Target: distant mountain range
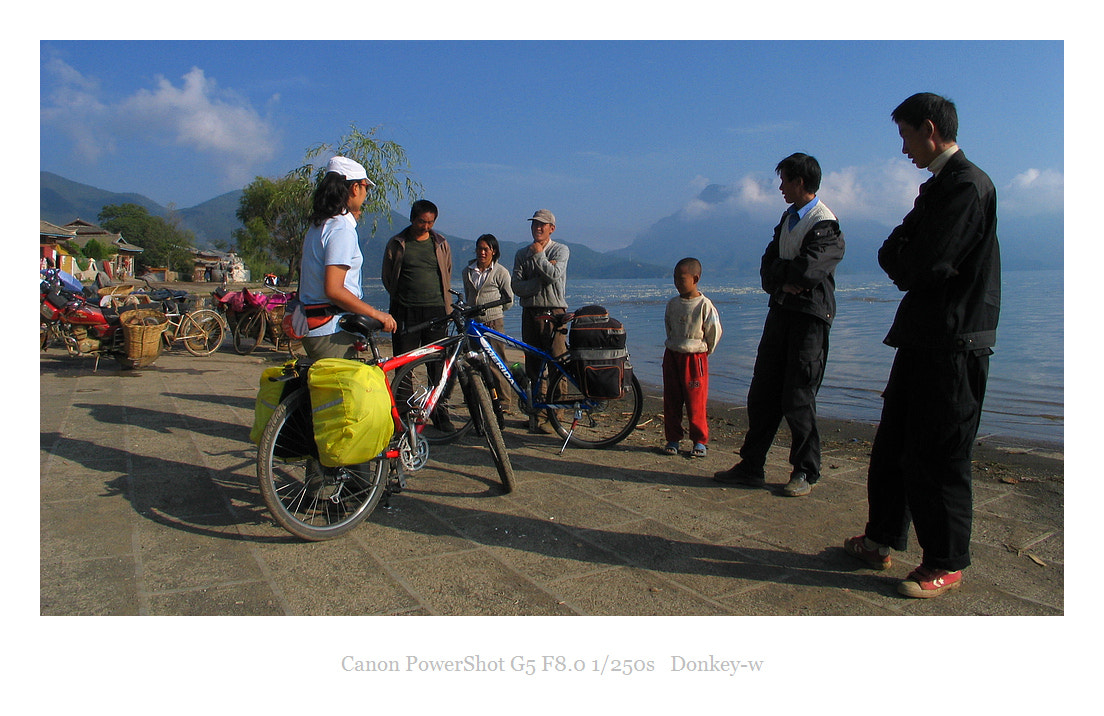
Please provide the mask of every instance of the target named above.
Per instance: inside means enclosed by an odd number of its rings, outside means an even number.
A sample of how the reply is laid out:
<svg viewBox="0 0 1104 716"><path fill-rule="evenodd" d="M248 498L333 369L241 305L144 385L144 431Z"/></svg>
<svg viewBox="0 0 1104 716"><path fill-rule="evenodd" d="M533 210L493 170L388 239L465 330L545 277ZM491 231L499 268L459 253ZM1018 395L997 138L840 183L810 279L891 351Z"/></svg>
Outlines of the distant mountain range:
<svg viewBox="0 0 1104 716"><path fill-rule="evenodd" d="M680 212L659 220L625 248L601 253L581 244L566 242L571 250L569 276L576 278L669 278L675 261L692 254L701 260L709 276L756 274L761 255L781 212L760 216L723 209L727 189L716 185L705 188L698 198L703 207L718 209L690 216ZM171 210L140 194L111 192L72 181L44 170L40 178L40 218L60 226L79 218L95 223L104 205L132 203L145 207L152 215L167 217ZM1063 218L1048 217L1001 219L999 231L1002 247L1002 262L1006 268L1063 268ZM232 232L241 226L235 215L242 192L238 190L221 195L193 207L174 209L183 226L195 233L198 248L230 248ZM840 272L877 272L876 253L889 229L875 222L841 219L848 248ZM381 256L387 239L408 223L406 216L392 211L390 224L381 219L376 236L370 236L370 221L361 223L360 230L366 256ZM449 236L456 266L463 265L474 253L475 238ZM521 243L500 241L504 263L509 264Z"/></svg>
<svg viewBox="0 0 1104 716"><path fill-rule="evenodd" d="M43 171L40 175L40 219L61 226L79 218L94 223L103 207L114 204L132 203L146 208L151 215L166 217L175 212L182 226L195 234L197 247L232 249L232 232L242 226L235 216L242 194L241 190L226 193L193 207L169 209L140 194L111 192L69 180L59 175ZM579 278L635 278L666 277L671 272L669 268L598 252L580 244L569 243L571 251L569 275ZM382 256L386 241L409 223L405 215L391 211L390 223L382 217L376 235L371 235L371 217L365 217L358 228L366 256ZM460 265L474 255L475 238L465 238L446 235L452 245L455 264ZM521 243L502 241L499 246L508 265Z"/></svg>

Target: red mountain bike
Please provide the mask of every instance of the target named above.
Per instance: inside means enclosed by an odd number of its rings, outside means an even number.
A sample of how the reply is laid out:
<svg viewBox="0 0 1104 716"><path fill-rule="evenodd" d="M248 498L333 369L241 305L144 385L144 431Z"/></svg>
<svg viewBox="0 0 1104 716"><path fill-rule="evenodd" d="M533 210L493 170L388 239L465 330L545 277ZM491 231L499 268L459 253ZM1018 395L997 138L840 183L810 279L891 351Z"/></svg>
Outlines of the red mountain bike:
<svg viewBox="0 0 1104 716"><path fill-rule="evenodd" d="M392 418L395 430L388 447L375 458L365 463L332 468L321 465L314 440L310 398L305 379L311 362L301 360L287 367L277 380L285 383L280 402L265 426L258 448L257 473L263 501L277 523L289 532L305 540L318 541L342 536L369 516L380 502L406 488L405 473L421 470L429 459L429 443L421 433L447 388L459 379L467 408L477 429L485 435L500 478L507 493L513 488L514 474L484 376L456 351L429 392L412 395L402 409L396 408L394 392L390 392ZM365 316L347 315L339 319L341 328L361 336L360 350L370 350L372 358L365 360L389 373L420 359L427 349L421 348L387 359L381 358L373 336L383 325Z"/></svg>

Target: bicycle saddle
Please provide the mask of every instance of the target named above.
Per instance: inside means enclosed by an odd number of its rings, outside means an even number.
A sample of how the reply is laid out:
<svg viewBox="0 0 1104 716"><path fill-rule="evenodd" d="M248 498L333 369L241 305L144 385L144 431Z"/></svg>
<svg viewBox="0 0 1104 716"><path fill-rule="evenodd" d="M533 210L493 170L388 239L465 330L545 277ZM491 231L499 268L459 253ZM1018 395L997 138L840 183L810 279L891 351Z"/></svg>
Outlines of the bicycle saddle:
<svg viewBox="0 0 1104 716"><path fill-rule="evenodd" d="M339 328L365 337L374 332L381 330L383 325L380 321L366 316L354 314L345 314L339 320Z"/></svg>

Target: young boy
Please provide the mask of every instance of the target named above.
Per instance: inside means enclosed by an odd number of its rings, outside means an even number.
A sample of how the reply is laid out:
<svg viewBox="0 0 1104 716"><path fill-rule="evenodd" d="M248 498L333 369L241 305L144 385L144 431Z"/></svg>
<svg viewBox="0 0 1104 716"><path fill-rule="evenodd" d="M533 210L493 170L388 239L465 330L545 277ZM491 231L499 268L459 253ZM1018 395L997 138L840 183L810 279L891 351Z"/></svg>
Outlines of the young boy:
<svg viewBox="0 0 1104 716"><path fill-rule="evenodd" d="M683 435L682 414L685 405L689 426L689 437L694 442L691 457L705 457L707 452L708 432L706 405L708 394L708 355L714 351L722 333L718 312L710 300L697 289L702 270L699 259L687 257L679 261L674 268L673 281L679 295L669 300L665 314L666 341L662 365L665 438L667 442L663 450L665 454L676 455Z"/></svg>

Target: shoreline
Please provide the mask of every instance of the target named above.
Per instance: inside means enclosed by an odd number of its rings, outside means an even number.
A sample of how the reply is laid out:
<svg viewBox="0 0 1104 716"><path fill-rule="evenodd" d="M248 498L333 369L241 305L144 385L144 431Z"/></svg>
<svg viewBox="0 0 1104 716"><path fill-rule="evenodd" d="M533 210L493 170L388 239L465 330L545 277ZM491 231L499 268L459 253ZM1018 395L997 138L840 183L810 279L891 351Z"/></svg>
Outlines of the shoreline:
<svg viewBox="0 0 1104 716"><path fill-rule="evenodd" d="M1064 482L1064 446L1004 436L986 435L976 438L972 459L975 471L974 480L989 478L1004 482ZM824 473L832 470L832 461L838 458L866 461L877 429L877 423L817 416L821 435ZM707 410L710 433L710 455L716 455L711 446L716 443L722 450L732 446L732 463L739 461L738 451L747 428L747 406L709 398ZM654 424L656 450L663 445L662 418L662 387L642 384L645 399L642 420L645 431ZM779 427L771 452L784 458L789 445L789 432L784 420ZM683 439L684 447L690 441Z"/></svg>
<svg viewBox="0 0 1104 716"><path fill-rule="evenodd" d="M1013 436L992 433L977 435L973 457L975 464L981 462L1011 461L1029 465L1034 469L1042 466L1034 464L1038 460L1064 462L1064 442ZM742 442L742 434L746 429L746 405L735 401L710 398L708 402L709 419L712 441L714 432L719 436ZM846 436L847 441L871 444L878 424L856 419L841 418L817 414L825 449L840 436ZM640 381L645 397L644 416L662 414L662 385ZM160 284L188 290L201 298L206 298L223 284L186 282L177 281ZM239 290L244 287L270 293L274 290L259 283L230 283L225 286L228 290ZM780 444L788 444L788 429L783 420L776 437L775 448ZM508 363L521 359L521 352L508 351ZM382 334L379 339L380 346L390 346L390 334Z"/></svg>

